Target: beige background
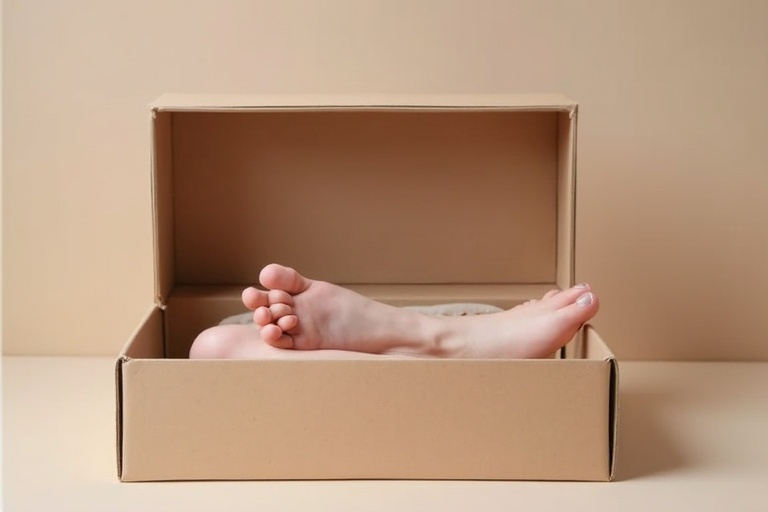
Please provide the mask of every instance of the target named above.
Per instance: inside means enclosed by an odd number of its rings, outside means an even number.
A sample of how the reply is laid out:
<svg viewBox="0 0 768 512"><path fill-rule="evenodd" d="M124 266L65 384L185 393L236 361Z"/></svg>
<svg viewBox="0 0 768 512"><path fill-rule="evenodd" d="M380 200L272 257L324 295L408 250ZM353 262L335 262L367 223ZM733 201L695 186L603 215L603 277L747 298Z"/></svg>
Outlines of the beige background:
<svg viewBox="0 0 768 512"><path fill-rule="evenodd" d="M3 338L5 354L115 354L152 301L152 259L148 156L148 103L163 92L333 93L356 92L467 93L478 92L562 92L580 102L577 275L600 292L604 307L595 324L621 359L768 360L768 159L768 2L760 0L556 1L381 1L357 0L254 1L154 0L103 2L76 0L5 0L3 7L3 271Z"/></svg>

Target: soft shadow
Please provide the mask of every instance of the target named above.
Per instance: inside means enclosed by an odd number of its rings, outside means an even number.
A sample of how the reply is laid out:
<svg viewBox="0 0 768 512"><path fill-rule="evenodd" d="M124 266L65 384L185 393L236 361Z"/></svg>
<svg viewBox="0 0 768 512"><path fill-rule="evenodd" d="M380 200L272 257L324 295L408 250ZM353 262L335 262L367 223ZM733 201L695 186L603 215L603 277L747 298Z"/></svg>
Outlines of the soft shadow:
<svg viewBox="0 0 768 512"><path fill-rule="evenodd" d="M676 444L670 427L664 424L664 410L669 408L670 397L658 392L644 392L637 390L620 391L619 404L619 423L616 480L626 480L675 471L690 465L690 461Z"/></svg>

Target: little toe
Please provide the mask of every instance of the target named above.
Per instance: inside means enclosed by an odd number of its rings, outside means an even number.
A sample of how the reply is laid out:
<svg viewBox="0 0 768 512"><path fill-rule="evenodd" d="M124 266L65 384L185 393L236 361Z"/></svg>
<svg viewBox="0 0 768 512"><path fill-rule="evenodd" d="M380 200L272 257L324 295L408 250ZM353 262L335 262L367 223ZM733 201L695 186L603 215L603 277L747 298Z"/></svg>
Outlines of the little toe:
<svg viewBox="0 0 768 512"><path fill-rule="evenodd" d="M270 345L277 348L293 348L293 340L291 336L285 334L280 327L274 324L270 324L262 327L260 330L260 335L263 340Z"/></svg>
<svg viewBox="0 0 768 512"><path fill-rule="evenodd" d="M310 286L311 281L305 278L294 269L273 263L264 267L260 273L259 280L262 285L271 290L273 289L282 290L293 295L303 292Z"/></svg>
<svg viewBox="0 0 768 512"><path fill-rule="evenodd" d="M261 327L267 326L273 322L272 313L268 306L261 306L254 311L253 318L255 324Z"/></svg>
<svg viewBox="0 0 768 512"><path fill-rule="evenodd" d="M268 324L261 327L259 331L261 337L265 341L271 344L278 340L283 334L283 331L277 325L273 324Z"/></svg>
<svg viewBox="0 0 768 512"><path fill-rule="evenodd" d="M269 300L267 292L253 287L248 287L242 293L241 298L243 303L248 309L255 310L260 307L269 305Z"/></svg>

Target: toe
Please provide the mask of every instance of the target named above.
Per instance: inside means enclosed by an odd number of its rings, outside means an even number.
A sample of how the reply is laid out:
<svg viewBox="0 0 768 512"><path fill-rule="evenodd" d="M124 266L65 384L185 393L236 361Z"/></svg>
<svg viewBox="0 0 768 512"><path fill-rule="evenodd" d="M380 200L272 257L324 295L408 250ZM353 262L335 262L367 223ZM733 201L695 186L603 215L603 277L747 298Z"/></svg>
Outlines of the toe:
<svg viewBox="0 0 768 512"><path fill-rule="evenodd" d="M289 305L280 303L269 305L269 310L271 314L271 321L274 322L287 315L292 315L293 313L292 309Z"/></svg>
<svg viewBox="0 0 768 512"><path fill-rule="evenodd" d="M253 318L255 324L261 327L268 325L273 321L271 310L265 306L261 306L254 311Z"/></svg>
<svg viewBox="0 0 768 512"><path fill-rule="evenodd" d="M586 292L590 290L589 286L585 284L580 284L552 295L546 301L542 300L542 303L546 302L549 306L555 309L559 309L573 303Z"/></svg>
<svg viewBox="0 0 768 512"><path fill-rule="evenodd" d="M280 329L284 332L290 331L294 329L298 326L298 316L290 314L290 315L283 316L276 321L276 323Z"/></svg>
<svg viewBox="0 0 768 512"><path fill-rule="evenodd" d="M262 339L266 342L272 344L278 340L283 334L282 330L278 326L274 324L268 324L261 327L259 332Z"/></svg>
<svg viewBox="0 0 768 512"><path fill-rule="evenodd" d="M583 292L571 303L563 307L558 311L571 322L578 325L583 324L595 316L599 309L599 301L597 295L591 292Z"/></svg>
<svg viewBox="0 0 768 512"><path fill-rule="evenodd" d="M244 290L241 295L242 301L247 308L254 310L262 306L268 306L269 304L268 293L253 287L249 287Z"/></svg>
<svg viewBox="0 0 768 512"><path fill-rule="evenodd" d="M261 284L270 290L274 289L281 290L293 295L303 292L309 287L311 281L303 277L294 269L277 264L270 264L262 269L259 278Z"/></svg>
<svg viewBox="0 0 768 512"><path fill-rule="evenodd" d="M294 304L293 299L291 295L285 291L276 289L272 289L267 292L268 300L270 305L281 303L291 306Z"/></svg>
<svg viewBox="0 0 768 512"><path fill-rule="evenodd" d="M548 291L542 298L542 300L545 300L550 298L556 295L561 291L557 289L555 289Z"/></svg>
<svg viewBox="0 0 768 512"><path fill-rule="evenodd" d="M277 348L293 348L293 341L292 337L283 333L282 329L273 323L260 328L260 335L263 340L270 345Z"/></svg>

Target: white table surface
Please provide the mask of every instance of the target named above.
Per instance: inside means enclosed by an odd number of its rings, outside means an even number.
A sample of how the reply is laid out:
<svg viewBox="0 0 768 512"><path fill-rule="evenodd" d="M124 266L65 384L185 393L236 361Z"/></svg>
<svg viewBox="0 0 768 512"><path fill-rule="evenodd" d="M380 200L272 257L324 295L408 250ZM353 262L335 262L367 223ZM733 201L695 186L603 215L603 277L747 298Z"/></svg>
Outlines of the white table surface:
<svg viewBox="0 0 768 512"><path fill-rule="evenodd" d="M620 418L617 480L611 483L531 482L347 481L119 483L116 476L113 360L109 358L68 358L8 357L3 359L3 498L5 511L76 510L80 511L245 510L443 510L491 511L498 510L704 510L767 511L768 505L768 363L620 363Z"/></svg>

